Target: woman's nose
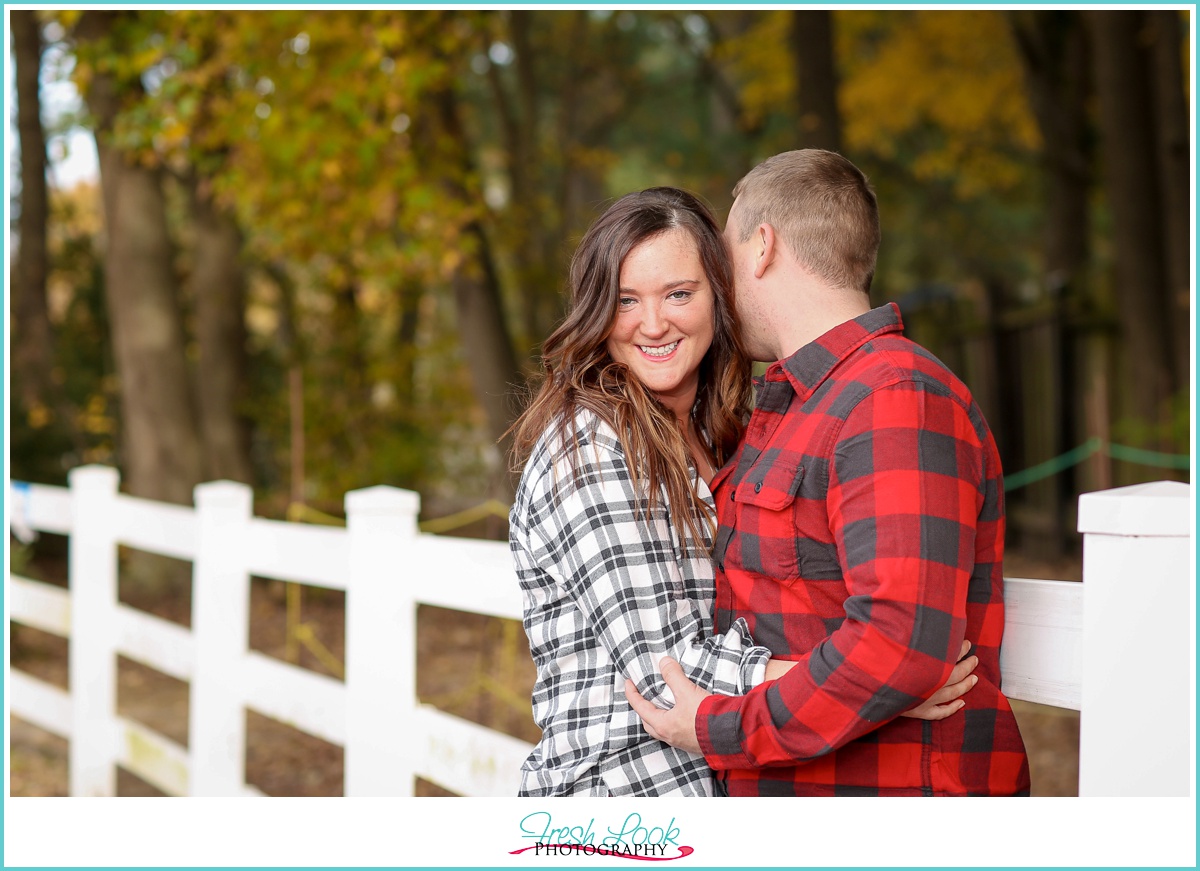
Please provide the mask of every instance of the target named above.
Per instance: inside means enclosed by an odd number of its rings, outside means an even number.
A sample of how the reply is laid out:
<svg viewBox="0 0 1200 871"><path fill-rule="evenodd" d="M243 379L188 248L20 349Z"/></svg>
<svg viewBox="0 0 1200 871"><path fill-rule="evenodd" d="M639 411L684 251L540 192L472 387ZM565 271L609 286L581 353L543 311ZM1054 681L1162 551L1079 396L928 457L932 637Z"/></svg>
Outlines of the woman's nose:
<svg viewBox="0 0 1200 871"><path fill-rule="evenodd" d="M643 307L643 315L641 323L641 329L644 334L651 337L660 336L664 334L667 328L667 323L659 306L654 304L648 304Z"/></svg>

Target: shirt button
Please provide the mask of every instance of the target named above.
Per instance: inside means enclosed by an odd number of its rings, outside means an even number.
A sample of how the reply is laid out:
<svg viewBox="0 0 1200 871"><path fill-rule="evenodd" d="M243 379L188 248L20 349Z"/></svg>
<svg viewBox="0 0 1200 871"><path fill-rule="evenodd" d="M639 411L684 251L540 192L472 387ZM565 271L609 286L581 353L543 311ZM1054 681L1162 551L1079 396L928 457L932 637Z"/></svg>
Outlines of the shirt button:
<svg viewBox="0 0 1200 871"><path fill-rule="evenodd" d="M761 490L762 486L762 482L756 482L754 487L754 491L758 494Z"/></svg>

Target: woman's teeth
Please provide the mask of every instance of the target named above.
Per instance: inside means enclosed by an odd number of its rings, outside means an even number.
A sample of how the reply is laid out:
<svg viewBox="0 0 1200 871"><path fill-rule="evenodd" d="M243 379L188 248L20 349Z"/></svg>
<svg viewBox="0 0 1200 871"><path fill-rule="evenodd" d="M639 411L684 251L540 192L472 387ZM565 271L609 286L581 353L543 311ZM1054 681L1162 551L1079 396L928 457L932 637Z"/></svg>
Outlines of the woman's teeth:
<svg viewBox="0 0 1200 871"><path fill-rule="evenodd" d="M675 350L679 343L678 340L670 344L658 347L638 346L642 351L649 356L662 357L667 356Z"/></svg>

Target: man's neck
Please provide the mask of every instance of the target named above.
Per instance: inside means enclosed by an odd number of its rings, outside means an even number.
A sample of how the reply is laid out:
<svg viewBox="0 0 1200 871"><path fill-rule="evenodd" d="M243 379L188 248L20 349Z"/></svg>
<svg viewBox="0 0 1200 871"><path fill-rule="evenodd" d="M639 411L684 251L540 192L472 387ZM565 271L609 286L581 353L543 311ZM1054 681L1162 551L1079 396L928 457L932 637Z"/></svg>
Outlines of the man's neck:
<svg viewBox="0 0 1200 871"><path fill-rule="evenodd" d="M780 360L786 358L832 329L858 317L870 310L870 301L867 294L836 288L821 287L809 289L802 300L798 300L793 308L795 315L782 324L779 333Z"/></svg>

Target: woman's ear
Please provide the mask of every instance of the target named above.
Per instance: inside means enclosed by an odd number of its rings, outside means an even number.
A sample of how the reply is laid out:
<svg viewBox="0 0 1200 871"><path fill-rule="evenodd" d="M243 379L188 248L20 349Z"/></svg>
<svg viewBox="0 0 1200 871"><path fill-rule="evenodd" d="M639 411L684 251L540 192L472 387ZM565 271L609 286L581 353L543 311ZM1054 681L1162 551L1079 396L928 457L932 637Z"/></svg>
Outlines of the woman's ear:
<svg viewBox="0 0 1200 871"><path fill-rule="evenodd" d="M767 223L762 223L756 229L756 256L754 273L756 278L762 278L768 267L773 261L776 254L776 236L773 227Z"/></svg>

